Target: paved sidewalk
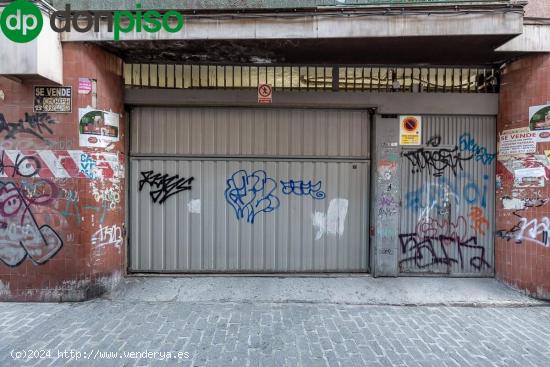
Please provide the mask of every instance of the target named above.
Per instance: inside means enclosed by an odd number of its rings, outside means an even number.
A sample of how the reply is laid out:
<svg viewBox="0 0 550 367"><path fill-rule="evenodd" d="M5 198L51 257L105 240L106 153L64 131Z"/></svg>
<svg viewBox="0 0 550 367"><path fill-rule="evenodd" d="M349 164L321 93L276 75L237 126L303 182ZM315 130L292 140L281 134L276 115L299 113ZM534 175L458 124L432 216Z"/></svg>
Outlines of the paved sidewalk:
<svg viewBox="0 0 550 367"><path fill-rule="evenodd" d="M498 366L550 366L550 307L512 308L416 307L290 304L178 303L116 302L101 300L80 304L0 304L0 366L73 366L248 366L275 367L292 366ZM188 359L166 361L118 355L113 353L187 351ZM11 356L15 351L30 350L51 350L51 358L16 361ZM58 357L58 351L74 351L82 354L79 362ZM113 359L102 358L108 353Z"/></svg>
<svg viewBox="0 0 550 367"><path fill-rule="evenodd" d="M545 303L538 303L506 289L489 290L493 304L483 303L479 296L492 280L483 280L471 292L472 300L485 307L412 306L366 305L352 303L366 299L359 294L348 299L338 299L348 293L353 294L351 284L355 282L371 282L367 278L278 278L264 280L208 277L204 278L144 278L127 279L126 286L104 299L74 304L40 304L0 303L0 366L236 366L282 367L287 366L457 366L550 366L550 307ZM329 294L334 299L345 303L331 303L320 287L313 288L307 297L302 293L299 300L281 298L317 281L334 292L331 279L346 284L341 293ZM247 282L267 286L261 300L254 299L260 294L260 289L252 288L251 299L235 302L246 293L246 289L236 290L235 285L246 286ZM461 291L465 285L451 279L434 281L446 295L454 287ZM422 299L432 302L442 296L436 291L429 290ZM399 287L411 286L414 280L392 280L389 284ZM416 298L402 298L388 295L386 300L411 300ZM287 291L277 296L274 291L287 287ZM381 292L383 288L367 288Z"/></svg>
<svg viewBox="0 0 550 367"><path fill-rule="evenodd" d="M189 302L242 302L265 303L327 303L369 305L442 305L521 306L545 304L513 290L492 278L452 278L430 277L374 278L370 276L279 277L229 276L205 277L127 277L120 288L108 297L117 300Z"/></svg>

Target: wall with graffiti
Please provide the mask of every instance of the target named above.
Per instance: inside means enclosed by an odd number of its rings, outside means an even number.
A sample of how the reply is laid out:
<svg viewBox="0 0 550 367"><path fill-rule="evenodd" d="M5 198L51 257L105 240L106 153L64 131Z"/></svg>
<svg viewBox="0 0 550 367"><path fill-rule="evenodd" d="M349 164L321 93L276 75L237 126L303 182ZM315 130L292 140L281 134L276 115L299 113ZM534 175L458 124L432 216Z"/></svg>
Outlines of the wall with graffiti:
<svg viewBox="0 0 550 367"><path fill-rule="evenodd" d="M376 115L374 134L375 149L373 162L374 168L373 193L370 234L373 241L373 250L371 254L372 271L375 276L396 276L398 272L398 240L401 205L401 163L400 148L398 144L399 123L393 118L383 118Z"/></svg>
<svg viewBox="0 0 550 367"><path fill-rule="evenodd" d="M540 116L543 120L541 124L533 124L532 111L534 106L547 105L550 100L550 84L548 80L548 70L550 70L550 56L533 56L513 63L504 70L500 100L500 106L498 126L499 142L499 151L497 167L497 195L496 262L498 278L518 289L536 297L550 299L550 206L549 202L550 158L550 145L548 125L544 123L544 115ZM546 123L550 119L550 115L546 115Z"/></svg>
<svg viewBox="0 0 550 367"><path fill-rule="evenodd" d="M124 154L122 141L100 149L79 146L78 109L95 103L98 109L111 110L123 114L121 63L119 59L93 46L66 44L64 48L64 85L73 87L72 113L33 113L33 85L48 85L42 81L18 82L0 77L0 87L6 97L0 104L0 300L34 300L38 301L81 300L92 297L113 286L121 276L124 251ZM80 76L97 81L97 93L77 94ZM122 114L120 132L125 133Z"/></svg>

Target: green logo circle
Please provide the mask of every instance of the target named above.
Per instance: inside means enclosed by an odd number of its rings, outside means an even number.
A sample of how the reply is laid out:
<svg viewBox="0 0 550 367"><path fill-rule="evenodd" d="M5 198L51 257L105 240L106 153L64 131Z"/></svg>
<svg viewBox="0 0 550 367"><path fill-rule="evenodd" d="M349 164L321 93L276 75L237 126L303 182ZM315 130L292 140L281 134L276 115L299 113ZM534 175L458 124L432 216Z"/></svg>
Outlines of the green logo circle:
<svg viewBox="0 0 550 367"><path fill-rule="evenodd" d="M19 43L26 43L35 39L41 32L43 25L43 19L42 14L37 6L25 0L15 0L5 8L0 16L0 27L6 37L12 41Z"/></svg>

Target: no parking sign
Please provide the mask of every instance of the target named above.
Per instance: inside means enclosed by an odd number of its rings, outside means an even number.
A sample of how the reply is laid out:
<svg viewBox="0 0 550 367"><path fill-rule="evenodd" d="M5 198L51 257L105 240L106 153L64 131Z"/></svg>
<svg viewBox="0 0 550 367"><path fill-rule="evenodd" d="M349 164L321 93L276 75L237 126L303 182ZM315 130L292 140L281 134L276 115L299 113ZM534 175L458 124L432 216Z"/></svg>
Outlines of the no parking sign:
<svg viewBox="0 0 550 367"><path fill-rule="evenodd" d="M421 132L422 120L421 116L412 116L400 116L400 145L421 145Z"/></svg>

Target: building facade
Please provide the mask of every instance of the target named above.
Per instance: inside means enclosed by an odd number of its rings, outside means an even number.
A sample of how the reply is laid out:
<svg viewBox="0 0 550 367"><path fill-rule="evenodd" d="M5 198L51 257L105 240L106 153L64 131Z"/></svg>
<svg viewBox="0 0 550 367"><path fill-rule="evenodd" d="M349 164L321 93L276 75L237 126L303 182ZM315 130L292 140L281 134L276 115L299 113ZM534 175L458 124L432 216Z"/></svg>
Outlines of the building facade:
<svg viewBox="0 0 550 367"><path fill-rule="evenodd" d="M550 173L550 8L545 1L416 1L382 0L242 1L238 6L222 0L214 2L186 1L100 2L70 1L35 2L46 24L37 38L24 44L0 38L0 136L2 143L0 198L0 299L24 301L74 301L90 299L114 287L125 274L230 274L369 273L375 276L425 276L496 277L514 288L539 298L550 298L550 245L548 241L548 182ZM158 28L144 27L149 17L158 14Z"/></svg>

